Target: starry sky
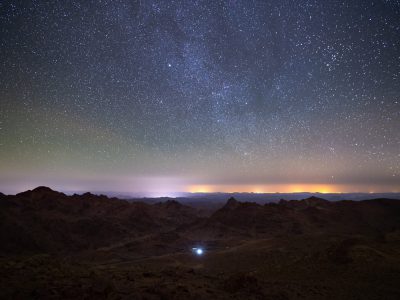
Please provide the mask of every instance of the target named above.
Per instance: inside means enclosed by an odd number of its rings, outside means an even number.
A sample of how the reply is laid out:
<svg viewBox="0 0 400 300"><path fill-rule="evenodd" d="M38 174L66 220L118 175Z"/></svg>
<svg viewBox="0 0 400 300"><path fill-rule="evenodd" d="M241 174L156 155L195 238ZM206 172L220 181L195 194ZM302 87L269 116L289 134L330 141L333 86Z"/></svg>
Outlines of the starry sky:
<svg viewBox="0 0 400 300"><path fill-rule="evenodd" d="M299 192L391 192L400 191L400 2L387 0L315 1L296 0L256 1L247 0L207 1L0 1L0 191L17 192L40 185L47 185L62 191L106 191L140 193L147 196L172 195L177 192Z"/></svg>

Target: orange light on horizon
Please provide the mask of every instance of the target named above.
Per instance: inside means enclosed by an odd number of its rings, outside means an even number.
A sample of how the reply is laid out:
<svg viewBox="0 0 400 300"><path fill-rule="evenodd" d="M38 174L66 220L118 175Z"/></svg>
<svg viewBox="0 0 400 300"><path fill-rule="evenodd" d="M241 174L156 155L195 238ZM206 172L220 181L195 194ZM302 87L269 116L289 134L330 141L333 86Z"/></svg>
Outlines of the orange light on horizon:
<svg viewBox="0 0 400 300"><path fill-rule="evenodd" d="M288 193L299 193L303 192L320 193L324 194L329 193L340 193L365 192L367 193L372 191L371 187L353 186L349 185L331 184L316 184L300 183L298 184L277 184L255 185L190 185L186 188L186 192L195 193L214 193L218 192L227 193ZM373 192L384 192L383 188L373 188Z"/></svg>
<svg viewBox="0 0 400 300"><path fill-rule="evenodd" d="M189 189L188 187L187 192L194 193L209 193L216 192L212 190L211 186L203 185L191 185L193 186L189 186Z"/></svg>

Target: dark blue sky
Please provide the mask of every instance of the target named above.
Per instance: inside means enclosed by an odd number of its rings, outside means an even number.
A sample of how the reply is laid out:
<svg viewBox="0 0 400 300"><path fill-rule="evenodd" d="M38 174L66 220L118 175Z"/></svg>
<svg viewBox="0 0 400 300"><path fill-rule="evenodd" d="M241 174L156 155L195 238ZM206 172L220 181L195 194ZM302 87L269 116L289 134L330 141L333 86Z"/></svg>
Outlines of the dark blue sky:
<svg viewBox="0 0 400 300"><path fill-rule="evenodd" d="M400 1L143 1L1 1L0 9L0 190L13 191L44 184L65 190L103 190L168 194L175 191L323 191L400 191Z"/></svg>

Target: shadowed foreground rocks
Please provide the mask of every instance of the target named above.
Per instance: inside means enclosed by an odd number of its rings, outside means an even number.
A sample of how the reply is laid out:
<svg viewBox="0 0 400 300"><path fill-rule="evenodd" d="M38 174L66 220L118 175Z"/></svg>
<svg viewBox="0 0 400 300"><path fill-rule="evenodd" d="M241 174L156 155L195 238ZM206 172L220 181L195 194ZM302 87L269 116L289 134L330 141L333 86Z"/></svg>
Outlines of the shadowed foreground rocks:
<svg viewBox="0 0 400 300"><path fill-rule="evenodd" d="M45 187L39 188L12 196L0 195L0 299L258 299L400 299L400 201L383 199L356 202L350 201L330 202L314 197L299 201L283 201L273 204L242 203L232 198L220 209L207 218L194 209L174 201L152 204L126 201L89 194L68 196ZM198 256L192 252L192 247L204 247L205 255Z"/></svg>

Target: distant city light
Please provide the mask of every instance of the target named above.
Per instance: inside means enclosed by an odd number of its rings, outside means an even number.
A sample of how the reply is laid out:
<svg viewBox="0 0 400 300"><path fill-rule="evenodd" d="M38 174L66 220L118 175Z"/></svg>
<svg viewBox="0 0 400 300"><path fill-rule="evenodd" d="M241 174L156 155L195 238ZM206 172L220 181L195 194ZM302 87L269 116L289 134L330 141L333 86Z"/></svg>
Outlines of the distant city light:
<svg viewBox="0 0 400 300"><path fill-rule="evenodd" d="M200 256L204 254L204 250L201 248L192 248L192 250L196 255Z"/></svg>

